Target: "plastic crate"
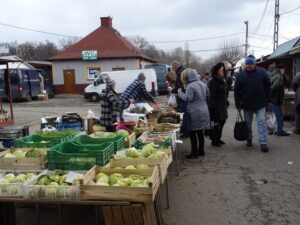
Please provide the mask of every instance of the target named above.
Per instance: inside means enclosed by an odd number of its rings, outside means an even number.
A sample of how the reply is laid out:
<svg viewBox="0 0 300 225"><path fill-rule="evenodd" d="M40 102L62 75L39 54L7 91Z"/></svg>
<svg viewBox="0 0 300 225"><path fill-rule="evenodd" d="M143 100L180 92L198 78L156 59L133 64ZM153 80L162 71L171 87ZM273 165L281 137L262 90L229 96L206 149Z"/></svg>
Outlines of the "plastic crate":
<svg viewBox="0 0 300 225"><path fill-rule="evenodd" d="M81 124L82 126L81 122L61 122L63 123L59 123L56 128L57 128L58 131L61 131L63 129L70 128L78 131L82 131L82 127Z"/></svg>
<svg viewBox="0 0 300 225"><path fill-rule="evenodd" d="M72 142L66 142L68 143L63 143L55 146L48 150L47 154L48 162L48 168L51 170L57 169L70 170L89 170L92 166L97 165L102 166L106 165L109 161L110 158L114 153L113 143L107 143L96 145L80 145L76 143Z"/></svg>
<svg viewBox="0 0 300 225"><path fill-rule="evenodd" d="M173 138L174 138L172 133L166 132L168 133L159 133L153 134L148 132L144 132L136 141L133 145L135 147L139 149L143 147L146 144L153 142L158 145L162 147L174 146L173 145ZM162 136L166 138L166 140L164 141L149 141L146 139L156 138L160 136Z"/></svg>
<svg viewBox="0 0 300 225"><path fill-rule="evenodd" d="M115 153L125 147L125 138L120 136L117 136L113 138L96 138L85 135L80 135L76 137L71 141L78 143L79 144L87 145L94 144L112 143L113 143L114 147L114 153Z"/></svg>
<svg viewBox="0 0 300 225"><path fill-rule="evenodd" d="M74 136L75 135L71 135L61 138L44 137L39 135L34 134L36 135L32 135L20 138L16 140L15 141L15 146L19 148L50 148L58 144L71 140Z"/></svg>
<svg viewBox="0 0 300 225"><path fill-rule="evenodd" d="M29 135L29 127L27 126L22 127L24 128L20 128L4 129L0 129L0 140L12 140L16 139L20 137Z"/></svg>

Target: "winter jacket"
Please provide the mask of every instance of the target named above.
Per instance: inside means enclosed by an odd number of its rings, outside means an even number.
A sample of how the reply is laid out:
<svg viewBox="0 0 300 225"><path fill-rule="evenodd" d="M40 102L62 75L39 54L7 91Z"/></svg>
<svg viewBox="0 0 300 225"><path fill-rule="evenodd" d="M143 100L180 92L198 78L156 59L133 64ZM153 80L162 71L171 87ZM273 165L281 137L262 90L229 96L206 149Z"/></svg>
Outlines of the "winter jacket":
<svg viewBox="0 0 300 225"><path fill-rule="evenodd" d="M117 94L114 90L110 89L103 89L100 98L101 111L100 116L100 124L104 126L112 126L113 123L117 122L117 118L119 114L119 109L121 106L121 104L124 104L124 108L126 108L130 105L128 101L123 102L119 100Z"/></svg>
<svg viewBox="0 0 300 225"><path fill-rule="evenodd" d="M278 105L282 105L283 104L284 96L284 80L281 74L279 69L275 69L272 73L271 80L271 98L272 104Z"/></svg>
<svg viewBox="0 0 300 225"><path fill-rule="evenodd" d="M153 102L154 100L153 98L147 91L144 83L137 79L127 87L120 97L120 100L123 101L128 101L129 99L133 99L137 101L146 100L150 102Z"/></svg>
<svg viewBox="0 0 300 225"><path fill-rule="evenodd" d="M199 130L208 129L210 125L209 110L208 112L207 100L209 92L207 86L202 82L198 79L198 76L194 70L190 69L189 70L187 76L187 80L188 82L185 93L181 91L181 92L178 93L179 98L188 103L188 114L190 118L190 128L192 131Z"/></svg>
<svg viewBox="0 0 300 225"><path fill-rule="evenodd" d="M295 107L298 113L300 113L300 72L297 72L296 76L294 77L292 82L293 88L296 93L295 94Z"/></svg>
<svg viewBox="0 0 300 225"><path fill-rule="evenodd" d="M209 94L209 99L208 103L209 107L210 117L211 120L216 122L225 120L228 118L227 107L227 86L224 79L213 76L211 80L208 82Z"/></svg>
<svg viewBox="0 0 300 225"><path fill-rule="evenodd" d="M251 110L255 111L268 105L266 104L271 102L271 96L270 79L268 75L264 69L256 67L254 71L250 71L242 70L238 75L236 79L234 91L235 103L237 108L241 108L245 110Z"/></svg>

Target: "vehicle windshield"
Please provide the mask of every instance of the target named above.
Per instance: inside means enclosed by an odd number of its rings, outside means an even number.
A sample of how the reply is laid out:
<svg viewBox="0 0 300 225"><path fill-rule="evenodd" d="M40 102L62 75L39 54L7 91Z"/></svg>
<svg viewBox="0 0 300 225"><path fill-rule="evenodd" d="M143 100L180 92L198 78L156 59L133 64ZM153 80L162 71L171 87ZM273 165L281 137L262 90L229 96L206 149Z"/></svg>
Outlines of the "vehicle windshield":
<svg viewBox="0 0 300 225"><path fill-rule="evenodd" d="M157 81L160 82L165 82L165 76L167 72L167 66L165 65L159 65L151 64L149 65L145 65L145 69L149 69L151 68L155 70L157 77Z"/></svg>

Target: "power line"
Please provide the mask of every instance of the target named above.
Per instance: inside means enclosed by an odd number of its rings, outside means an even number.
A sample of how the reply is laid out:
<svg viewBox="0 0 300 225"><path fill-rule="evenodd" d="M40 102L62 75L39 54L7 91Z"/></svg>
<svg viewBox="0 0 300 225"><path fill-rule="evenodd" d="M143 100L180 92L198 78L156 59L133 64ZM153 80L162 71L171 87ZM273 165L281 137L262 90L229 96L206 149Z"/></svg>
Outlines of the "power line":
<svg viewBox="0 0 300 225"><path fill-rule="evenodd" d="M33 29L29 28L20 27L18 26L12 25L1 23L0 24L0 25L9 27L19 29L30 31L40 33L48 34L58 36L64 37L75 38L79 38L81 37L66 35L54 33L43 31Z"/></svg>
<svg viewBox="0 0 300 225"><path fill-rule="evenodd" d="M217 51L222 50L233 49L241 47L244 47L244 45L239 45L241 46L236 46L224 48L212 49L208 49L196 50L190 51L193 52L202 52Z"/></svg>
<svg viewBox="0 0 300 225"><path fill-rule="evenodd" d="M297 10L298 9L300 9L300 5L299 7L297 7L289 11L281 13L280 15L282 15L290 13Z"/></svg>
<svg viewBox="0 0 300 225"><path fill-rule="evenodd" d="M269 0L267 0L262 14L259 22L254 32L257 32L260 28L266 14L267 9L269 2Z"/></svg>
<svg viewBox="0 0 300 225"><path fill-rule="evenodd" d="M163 41L149 41L149 43L171 43L186 42L188 41L189 42L197 41L208 40L221 38L225 37L234 36L245 33L246 32L241 32L237 33L234 33L220 36L210 37L205 38L201 38L186 40L179 40Z"/></svg>

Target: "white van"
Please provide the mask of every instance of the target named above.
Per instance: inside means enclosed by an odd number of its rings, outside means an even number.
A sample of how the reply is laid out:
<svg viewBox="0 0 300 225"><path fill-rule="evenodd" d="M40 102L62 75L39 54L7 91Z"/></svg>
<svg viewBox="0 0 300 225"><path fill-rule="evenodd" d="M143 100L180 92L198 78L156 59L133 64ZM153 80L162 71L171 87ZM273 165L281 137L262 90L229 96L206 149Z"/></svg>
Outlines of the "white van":
<svg viewBox="0 0 300 225"><path fill-rule="evenodd" d="M157 89L156 90L157 84L157 77L156 73L154 69L143 69L139 70L134 70L116 71L102 72L95 78L94 82L86 87L84 91L84 98L90 101L94 102L98 102L100 98L100 94L102 93L102 90L106 88L105 79L107 76L114 80L116 83L116 89L115 91L119 94L123 93L126 88L136 79L137 79L139 73L143 72L145 74L146 78L145 84L146 86L147 91L153 95L153 97L156 93Z"/></svg>

